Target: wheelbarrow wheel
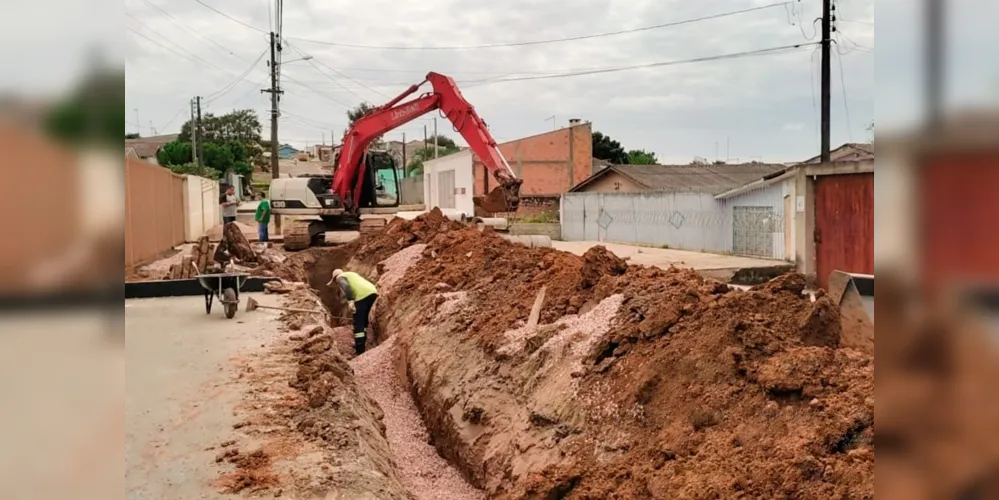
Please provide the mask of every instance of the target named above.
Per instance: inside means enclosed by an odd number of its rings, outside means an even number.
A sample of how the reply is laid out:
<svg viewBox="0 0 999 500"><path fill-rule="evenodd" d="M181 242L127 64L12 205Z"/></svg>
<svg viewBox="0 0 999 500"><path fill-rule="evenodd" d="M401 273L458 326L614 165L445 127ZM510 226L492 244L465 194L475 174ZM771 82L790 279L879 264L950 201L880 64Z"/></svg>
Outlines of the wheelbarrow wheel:
<svg viewBox="0 0 999 500"><path fill-rule="evenodd" d="M226 288L223 293L224 313L226 318L230 319L234 317L238 308L238 301L235 290L231 288Z"/></svg>

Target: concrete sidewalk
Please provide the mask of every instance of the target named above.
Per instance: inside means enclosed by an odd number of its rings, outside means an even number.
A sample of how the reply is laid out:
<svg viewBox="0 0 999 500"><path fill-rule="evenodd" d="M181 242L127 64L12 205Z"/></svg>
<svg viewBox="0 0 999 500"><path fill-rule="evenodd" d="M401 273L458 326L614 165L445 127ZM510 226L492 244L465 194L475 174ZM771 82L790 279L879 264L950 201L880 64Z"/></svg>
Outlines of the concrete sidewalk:
<svg viewBox="0 0 999 500"><path fill-rule="evenodd" d="M770 277L781 274L795 267L792 263L780 261L719 254L647 247L591 241L575 241L571 242L553 241L553 246L557 249L578 255L582 255L590 248L601 245L616 255L627 260L632 264L655 266L665 268L672 266L694 269L704 276L727 282L734 281L749 284L754 281L765 281Z"/></svg>

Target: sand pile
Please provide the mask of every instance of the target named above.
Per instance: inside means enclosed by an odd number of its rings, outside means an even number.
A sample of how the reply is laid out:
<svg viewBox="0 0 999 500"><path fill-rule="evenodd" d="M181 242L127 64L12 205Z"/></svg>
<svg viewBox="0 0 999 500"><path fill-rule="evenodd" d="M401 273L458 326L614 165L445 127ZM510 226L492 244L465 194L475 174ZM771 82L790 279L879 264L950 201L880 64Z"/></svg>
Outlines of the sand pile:
<svg viewBox="0 0 999 500"><path fill-rule="evenodd" d="M547 249L532 249L507 242L493 233L464 227L433 214L414 221L395 221L383 232L363 237L352 260L372 266L411 244L426 244L421 257L380 303L377 323L383 332L401 336L411 384L437 449L495 498L773 498L873 498L873 356L839 347L838 309L825 297L813 303L800 294L805 280L790 274L744 293L686 270L631 267L598 246L582 257ZM536 330L510 334L524 328L541 287L546 293ZM569 373L554 369L539 375L539 358L560 359L579 365ZM616 314L599 319L587 315L607 300L617 301ZM569 327L592 332L579 335L560 333ZM511 335L524 343L511 350Z"/></svg>

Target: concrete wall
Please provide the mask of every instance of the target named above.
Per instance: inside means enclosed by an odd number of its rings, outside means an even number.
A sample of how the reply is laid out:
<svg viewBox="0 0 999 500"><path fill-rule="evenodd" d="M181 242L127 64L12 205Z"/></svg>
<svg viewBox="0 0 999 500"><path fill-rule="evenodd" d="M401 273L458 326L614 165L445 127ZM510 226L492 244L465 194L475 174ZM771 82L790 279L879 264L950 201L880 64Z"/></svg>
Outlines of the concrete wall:
<svg viewBox="0 0 999 500"><path fill-rule="evenodd" d="M793 179L787 179L726 199L716 199L712 194L684 192L605 193L568 193L562 197L561 210L562 236L566 241L600 241L637 244L697 251L727 253L774 260L790 260L794 252L788 250L793 239L784 238L790 224L785 221L785 209L793 198Z"/></svg>
<svg viewBox="0 0 999 500"><path fill-rule="evenodd" d="M195 241L213 227L221 223L221 215L219 203L220 190L218 182L192 175L187 175L184 179L183 199L184 215L184 232L185 240L189 242Z"/></svg>
<svg viewBox="0 0 999 500"><path fill-rule="evenodd" d="M439 206L445 213L463 214L467 216L474 216L473 191L474 187L473 170L473 155L471 151L465 151L424 162L424 170L423 183L425 205L428 210Z"/></svg>
<svg viewBox="0 0 999 500"><path fill-rule="evenodd" d="M528 223L514 222L509 224L508 230L509 234L517 236L524 235L540 235L547 236L554 240L562 240L562 235L561 224L557 223Z"/></svg>
<svg viewBox="0 0 999 500"><path fill-rule="evenodd" d="M185 240L184 201L184 177L174 174L168 169L130 158L126 158L125 179L125 266L129 267L152 259L176 245L181 243Z"/></svg>
<svg viewBox="0 0 999 500"><path fill-rule="evenodd" d="M583 123L538 135L500 144L499 149L516 174L524 180L522 187L522 195L544 195L557 196L589 177L592 172L592 129L590 123ZM475 195L483 195L496 186L496 182L489 174L477 157L474 162Z"/></svg>
<svg viewBox="0 0 999 500"><path fill-rule="evenodd" d="M425 195L424 188L425 183L423 177L408 177L399 179L400 189L400 203L404 205L414 205L423 204L425 200Z"/></svg>
<svg viewBox="0 0 999 500"><path fill-rule="evenodd" d="M627 193L643 192L648 190L624 176L616 172L611 172L590 183L578 192Z"/></svg>

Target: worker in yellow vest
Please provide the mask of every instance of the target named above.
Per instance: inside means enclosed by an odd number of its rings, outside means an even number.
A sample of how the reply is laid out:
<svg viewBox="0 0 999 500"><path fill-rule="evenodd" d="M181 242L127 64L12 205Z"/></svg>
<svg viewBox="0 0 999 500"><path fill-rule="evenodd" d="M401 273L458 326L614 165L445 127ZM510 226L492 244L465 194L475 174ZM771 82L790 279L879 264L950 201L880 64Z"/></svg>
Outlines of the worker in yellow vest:
<svg viewBox="0 0 999 500"><path fill-rule="evenodd" d="M355 353L359 355L364 352L366 341L366 331L368 326L370 312L378 295L375 285L357 273L335 269L332 273L332 279L326 284L331 287L335 281L348 301L349 308L353 313Z"/></svg>

